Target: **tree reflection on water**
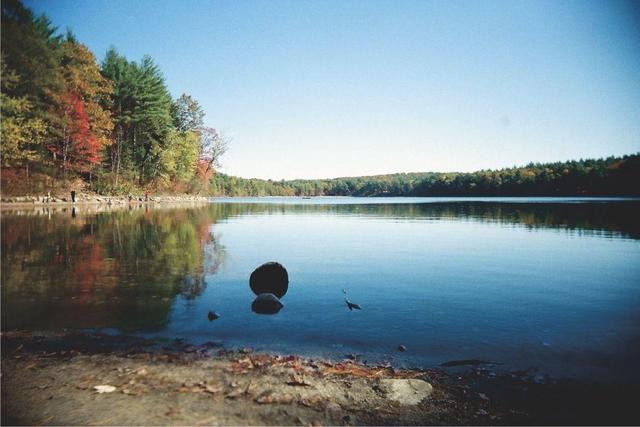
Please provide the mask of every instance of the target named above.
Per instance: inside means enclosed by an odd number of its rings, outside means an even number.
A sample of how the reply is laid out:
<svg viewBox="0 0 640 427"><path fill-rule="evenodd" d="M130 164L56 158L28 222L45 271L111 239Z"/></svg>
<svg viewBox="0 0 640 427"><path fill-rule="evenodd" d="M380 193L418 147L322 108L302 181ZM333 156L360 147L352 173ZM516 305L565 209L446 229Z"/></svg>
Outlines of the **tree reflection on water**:
<svg viewBox="0 0 640 427"><path fill-rule="evenodd" d="M150 209L143 205L91 212L80 210L41 208L3 213L1 220L2 276L2 329L61 328L91 328L114 327L122 330L159 329L167 324L170 309L176 298L194 299L203 293L209 280L225 263L227 252L215 230L215 222L236 216L296 214L342 215L399 220L448 220L499 223L519 227L553 229L563 232L620 236L636 239L640 238L640 230L637 219L640 214L640 204L637 200L614 203L506 203L484 202L369 204L327 204L219 203L190 208Z"/></svg>
<svg viewBox="0 0 640 427"><path fill-rule="evenodd" d="M33 325L46 324L53 329L65 327L82 328L116 327L124 330L161 327L165 324L170 306L179 293L191 299L201 294L206 286L205 276L216 272L225 260L225 248L217 239L213 230L216 219L215 212L206 207L189 209L152 210L139 208L83 215L69 211L61 211L51 215L2 215L2 314L3 328L28 328Z"/></svg>

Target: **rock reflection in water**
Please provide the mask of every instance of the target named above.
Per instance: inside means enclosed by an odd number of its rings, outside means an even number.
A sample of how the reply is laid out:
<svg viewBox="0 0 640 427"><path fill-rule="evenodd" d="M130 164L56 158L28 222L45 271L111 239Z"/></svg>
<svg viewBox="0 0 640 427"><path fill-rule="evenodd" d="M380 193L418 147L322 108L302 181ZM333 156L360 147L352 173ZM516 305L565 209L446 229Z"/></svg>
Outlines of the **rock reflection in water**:
<svg viewBox="0 0 640 427"><path fill-rule="evenodd" d="M259 314L276 314L283 308L283 304L281 302L274 294L268 293L262 293L257 296L253 302L251 306L252 311Z"/></svg>

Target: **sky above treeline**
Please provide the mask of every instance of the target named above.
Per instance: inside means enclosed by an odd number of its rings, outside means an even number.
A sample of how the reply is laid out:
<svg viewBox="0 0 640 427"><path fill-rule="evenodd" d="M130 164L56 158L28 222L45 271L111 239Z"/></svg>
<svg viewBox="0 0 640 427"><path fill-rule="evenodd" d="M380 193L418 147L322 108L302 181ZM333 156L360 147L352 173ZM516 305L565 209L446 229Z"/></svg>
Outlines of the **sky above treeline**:
<svg viewBox="0 0 640 427"><path fill-rule="evenodd" d="M470 171L540 162L628 154L640 151L640 4L632 1L507 0L503 1L356 1L70 0L29 0L24 3L37 13L46 13L63 32L67 27L101 59L110 45L133 61L150 54L161 68L173 97L187 92L200 102L206 113L205 123L222 131L231 141L230 150L223 159L223 172L237 176L275 179L336 177L424 171Z"/></svg>

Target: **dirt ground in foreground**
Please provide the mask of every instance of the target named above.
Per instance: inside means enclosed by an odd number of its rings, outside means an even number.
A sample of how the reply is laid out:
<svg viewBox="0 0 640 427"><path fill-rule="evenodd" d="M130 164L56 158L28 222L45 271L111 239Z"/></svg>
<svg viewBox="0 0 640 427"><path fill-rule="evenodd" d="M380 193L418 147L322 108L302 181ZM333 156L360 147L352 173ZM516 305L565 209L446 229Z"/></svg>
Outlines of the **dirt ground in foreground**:
<svg viewBox="0 0 640 427"><path fill-rule="evenodd" d="M2 425L23 424L40 425L475 425L516 424L637 424L640 420L634 405L640 388L634 385L589 385L568 383L538 384L521 375L490 377L477 370L454 374L439 370L397 370L389 366L367 366L352 360L335 362L288 356L255 353L250 349L226 350L213 343L196 346L181 342L162 344L136 338L89 335L36 336L26 333L2 333ZM434 386L432 392L416 403L402 403L384 387L388 380L423 380ZM112 391L99 393L95 386L112 386Z"/></svg>

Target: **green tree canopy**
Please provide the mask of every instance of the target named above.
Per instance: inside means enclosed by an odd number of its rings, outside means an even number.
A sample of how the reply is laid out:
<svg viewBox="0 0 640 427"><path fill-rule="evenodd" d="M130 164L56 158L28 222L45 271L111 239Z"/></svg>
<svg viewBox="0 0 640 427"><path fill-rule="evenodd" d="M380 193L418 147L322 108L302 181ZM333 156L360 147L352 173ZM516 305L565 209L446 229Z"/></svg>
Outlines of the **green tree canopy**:
<svg viewBox="0 0 640 427"><path fill-rule="evenodd" d="M204 126L204 118L205 114L199 103L189 95L183 93L176 101L172 103L172 113L175 127L179 132L196 131Z"/></svg>

